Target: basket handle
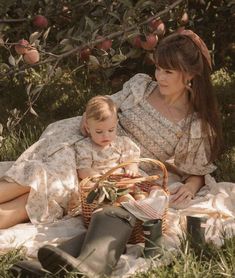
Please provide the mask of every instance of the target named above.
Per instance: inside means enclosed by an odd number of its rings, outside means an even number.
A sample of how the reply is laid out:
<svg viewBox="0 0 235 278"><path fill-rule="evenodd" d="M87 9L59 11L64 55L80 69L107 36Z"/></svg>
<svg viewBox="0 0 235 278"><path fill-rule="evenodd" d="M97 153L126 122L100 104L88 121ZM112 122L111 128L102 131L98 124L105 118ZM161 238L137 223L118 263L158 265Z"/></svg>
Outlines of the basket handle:
<svg viewBox="0 0 235 278"><path fill-rule="evenodd" d="M108 171L100 178L99 182L101 182L107 179L113 172L119 168L123 168L123 167L133 163L146 162L150 162L156 165L162 170L163 174L163 176L162 187L167 194L169 194L168 188L167 187L168 175L167 170L164 164L158 160L150 158L140 158L138 159L132 160L121 163L118 165L114 167Z"/></svg>

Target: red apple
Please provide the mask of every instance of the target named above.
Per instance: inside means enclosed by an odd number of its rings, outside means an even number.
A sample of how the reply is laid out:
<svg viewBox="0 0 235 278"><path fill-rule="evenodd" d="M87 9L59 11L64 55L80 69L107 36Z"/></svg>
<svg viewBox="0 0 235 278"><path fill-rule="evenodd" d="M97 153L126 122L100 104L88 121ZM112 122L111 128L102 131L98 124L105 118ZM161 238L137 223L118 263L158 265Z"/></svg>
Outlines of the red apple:
<svg viewBox="0 0 235 278"><path fill-rule="evenodd" d="M132 41L133 46L135 46L137 48L141 48L142 47L141 44L141 39L140 35L138 35L134 37Z"/></svg>
<svg viewBox="0 0 235 278"><path fill-rule="evenodd" d="M155 30L154 34L155 33L158 35L164 35L165 33L165 25L161 19L153 19L149 24L149 25L154 32Z"/></svg>
<svg viewBox="0 0 235 278"><path fill-rule="evenodd" d="M36 15L33 19L33 24L34 26L39 28L42 29L47 28L48 24L48 21L46 17L42 15Z"/></svg>
<svg viewBox="0 0 235 278"><path fill-rule="evenodd" d="M141 41L141 45L143 49L148 50L153 50L154 48L157 44L158 40L158 36L154 34L150 34L145 37L145 41Z"/></svg>
<svg viewBox="0 0 235 278"><path fill-rule="evenodd" d="M19 43L15 45L15 50L17 53L18 54L22 55L26 53L29 49L30 44L29 43L27 40L22 39L17 42Z"/></svg>
<svg viewBox="0 0 235 278"><path fill-rule="evenodd" d="M91 49L88 47L84 47L82 50L81 48L80 55L81 60L86 61L90 60L89 59L90 54L91 56Z"/></svg>
<svg viewBox="0 0 235 278"><path fill-rule="evenodd" d="M112 40L108 39L105 39L105 40L97 44L96 47L99 49L101 49L105 51L109 50L112 46ZM104 37L100 36L97 36L97 39L101 39Z"/></svg>
<svg viewBox="0 0 235 278"><path fill-rule="evenodd" d="M28 51L24 54L23 58L24 60L27 64L34 64L38 62L40 58L39 53L36 49L32 49Z"/></svg>

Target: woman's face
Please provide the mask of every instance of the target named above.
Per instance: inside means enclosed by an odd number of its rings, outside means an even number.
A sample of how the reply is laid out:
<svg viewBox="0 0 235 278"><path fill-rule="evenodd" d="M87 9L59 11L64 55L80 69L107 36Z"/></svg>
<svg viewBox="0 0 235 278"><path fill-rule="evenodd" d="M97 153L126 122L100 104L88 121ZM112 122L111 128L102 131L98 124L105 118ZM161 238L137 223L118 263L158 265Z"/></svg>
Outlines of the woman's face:
<svg viewBox="0 0 235 278"><path fill-rule="evenodd" d="M155 77L158 83L160 93L165 96L170 96L175 97L182 94L182 93L186 92L186 84L187 76L183 75L183 73L177 70L165 69L162 68L157 66L156 69L155 73Z"/></svg>

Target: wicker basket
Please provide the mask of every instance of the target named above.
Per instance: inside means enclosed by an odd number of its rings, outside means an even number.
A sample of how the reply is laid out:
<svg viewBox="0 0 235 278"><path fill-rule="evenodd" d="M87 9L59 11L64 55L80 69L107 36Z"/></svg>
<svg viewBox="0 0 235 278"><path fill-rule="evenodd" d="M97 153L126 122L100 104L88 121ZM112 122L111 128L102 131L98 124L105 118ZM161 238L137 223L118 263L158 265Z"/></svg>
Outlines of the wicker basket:
<svg viewBox="0 0 235 278"><path fill-rule="evenodd" d="M100 207L102 207L107 204L97 202L89 203L87 201L87 197L90 191L99 186L102 182L111 180L116 182L115 186L119 187L123 185L127 187L131 184L141 189L141 191L150 192L152 185L156 186L156 180L161 177L158 175L142 177L132 178L126 178L124 174L114 174L115 170L122 168L132 163L145 162L152 163L156 165L161 169L162 173L162 189L166 195L169 195L167 184L167 179L168 177L166 168L164 164L157 160L148 158L140 158L142 159L129 161L118 165L107 172L102 176L97 179L94 187L89 186L89 183L95 179L89 177L84 179L80 183L80 193L82 212L83 219L86 227L88 226L92 215L93 211ZM142 221L137 220L131 236L128 243L134 244L144 242L144 238L142 225ZM164 215L162 219L162 232L164 233L166 229L166 221L167 209L166 207ZM111 202L107 205L112 205ZM114 205L118 205L116 202Z"/></svg>

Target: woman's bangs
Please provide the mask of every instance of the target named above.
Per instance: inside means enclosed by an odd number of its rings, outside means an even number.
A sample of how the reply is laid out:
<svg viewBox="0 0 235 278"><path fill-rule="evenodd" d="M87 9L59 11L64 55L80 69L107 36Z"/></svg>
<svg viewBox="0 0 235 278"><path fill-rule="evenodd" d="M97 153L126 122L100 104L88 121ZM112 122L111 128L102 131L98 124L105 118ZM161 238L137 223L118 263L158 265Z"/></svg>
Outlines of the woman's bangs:
<svg viewBox="0 0 235 278"><path fill-rule="evenodd" d="M166 69L179 70L179 65L178 58L176 52L169 48L165 48L167 47L160 49L157 51L156 60L156 64L161 68Z"/></svg>

